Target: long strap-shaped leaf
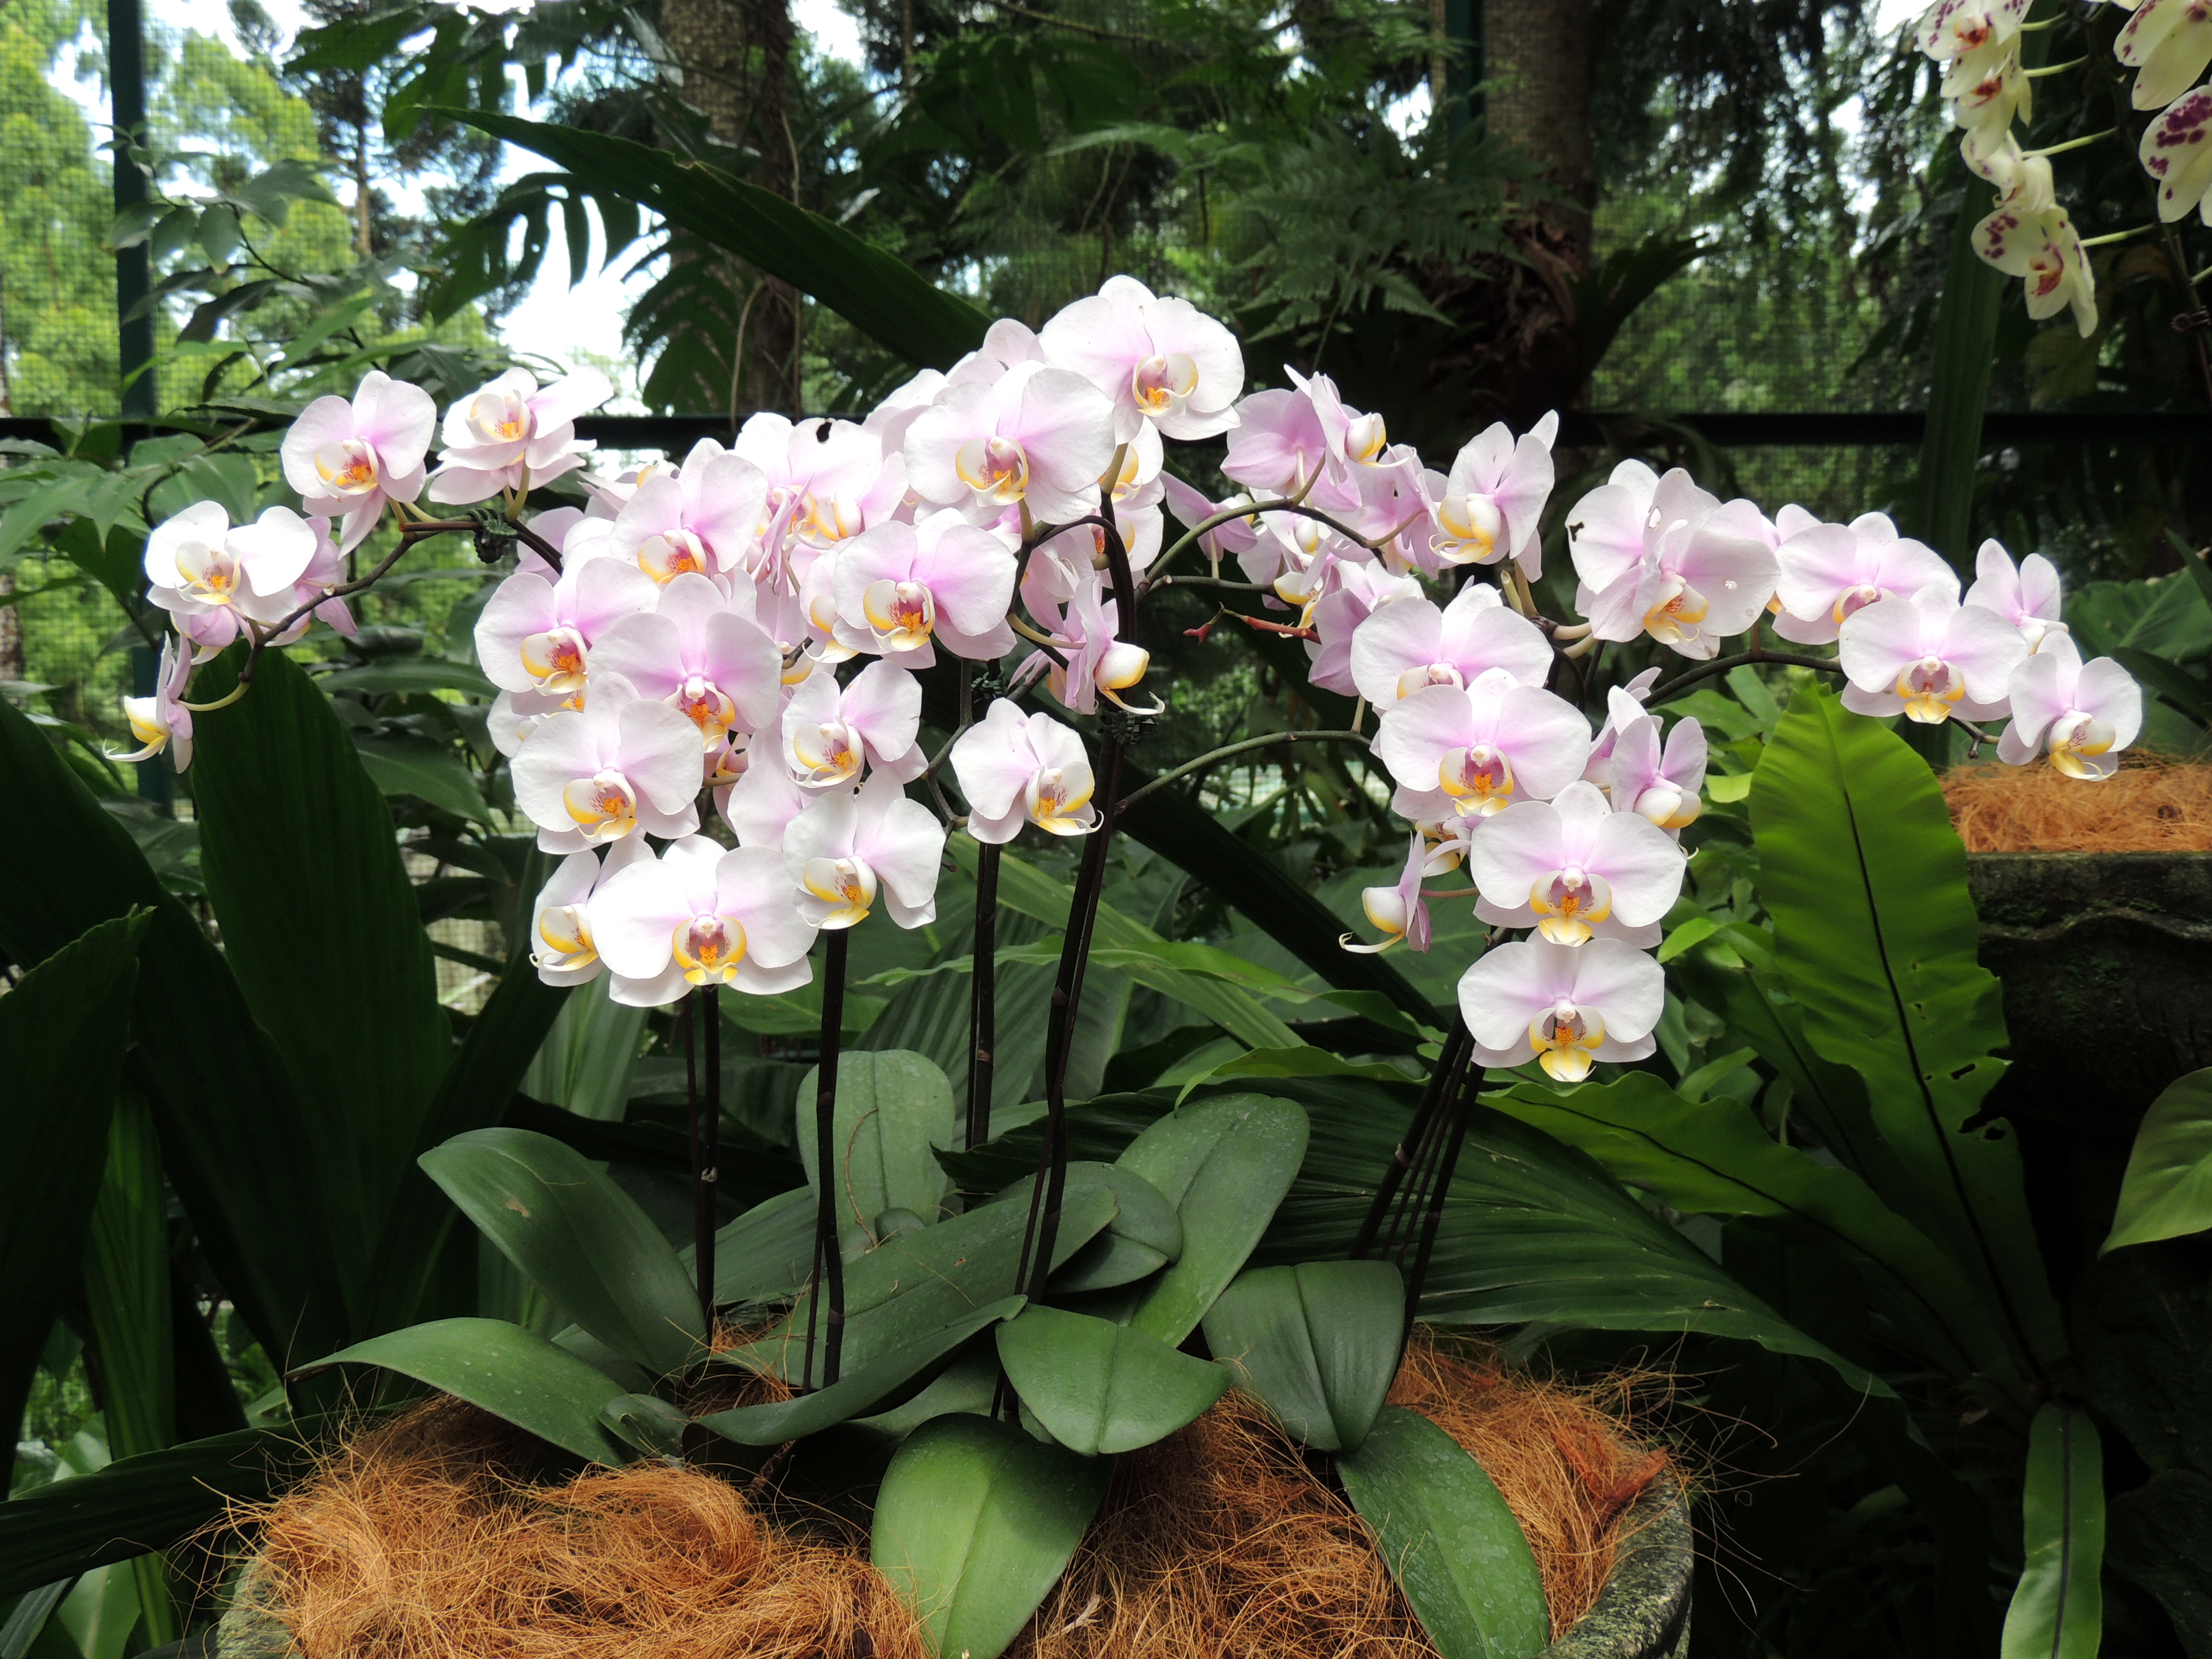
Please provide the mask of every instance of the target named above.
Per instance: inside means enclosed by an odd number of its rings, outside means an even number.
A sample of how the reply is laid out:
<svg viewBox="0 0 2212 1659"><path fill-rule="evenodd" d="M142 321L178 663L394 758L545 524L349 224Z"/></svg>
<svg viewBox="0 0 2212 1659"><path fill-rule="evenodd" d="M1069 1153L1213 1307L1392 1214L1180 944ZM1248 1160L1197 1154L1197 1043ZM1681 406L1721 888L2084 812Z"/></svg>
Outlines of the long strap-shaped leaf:
<svg viewBox="0 0 2212 1659"><path fill-rule="evenodd" d="M2100 1437L2093 1423L2080 1410L2054 1402L2043 1407L2033 1422L2024 1493L2024 1567L2006 1614L2001 1648L2002 1659L2095 1659L2102 1633L2100 1575L2106 1519Z"/></svg>
<svg viewBox="0 0 2212 1659"><path fill-rule="evenodd" d="M2025 1369L2057 1360L2067 1344L2027 1212L2017 1141L2003 1122L1966 1129L2005 1066L1991 1053L2007 1042L1996 979L1978 965L1978 923L1966 884L1966 857L1932 773L1903 741L1878 723L1845 714L1825 691L1800 692L1764 753L1751 793L1752 821L1761 862L1760 896L1775 920L1779 964L1815 1050L1862 1074L1876 1129L1896 1155L1904 1188L1881 1195L1945 1249L1997 1307Z"/></svg>
<svg viewBox="0 0 2212 1659"><path fill-rule="evenodd" d="M548 158L598 191L629 197L655 210L667 222L791 283L918 367L947 368L980 343L989 319L968 301L936 286L896 256L865 241L848 229L769 192L709 167L629 140L552 124L533 123L487 111L435 111Z"/></svg>

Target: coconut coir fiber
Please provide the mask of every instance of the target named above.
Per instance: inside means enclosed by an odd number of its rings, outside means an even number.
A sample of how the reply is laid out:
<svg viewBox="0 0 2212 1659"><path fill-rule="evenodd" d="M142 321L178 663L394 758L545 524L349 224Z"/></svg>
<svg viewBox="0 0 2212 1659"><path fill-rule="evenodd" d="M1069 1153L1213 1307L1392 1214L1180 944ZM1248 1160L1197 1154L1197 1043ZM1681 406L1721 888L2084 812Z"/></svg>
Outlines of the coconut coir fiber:
<svg viewBox="0 0 2212 1659"><path fill-rule="evenodd" d="M539 1485L526 1479L534 1443L471 1408L441 1400L349 1438L301 1488L240 1517L260 1544L254 1595L309 1659L925 1659L915 1624L866 1558L866 1539L820 1515L792 1516L704 1471L652 1462ZM1109 1496L1080 1552L1012 1655L1029 1659L1414 1659L1434 1656L1355 1514L1250 1401L1233 1392L1189 1428L1117 1462ZM1543 1577L1555 1634L1586 1612L1611 1569L1619 1514L1668 1462L1630 1439L1626 1386L1580 1390L1503 1369L1480 1350L1444 1351L1423 1338L1410 1351L1391 1399L1431 1416L1481 1462L1527 1533Z"/></svg>
<svg viewBox="0 0 2212 1659"><path fill-rule="evenodd" d="M2018 768L1991 764L1955 768L1944 775L1942 787L1955 828L1970 852L2212 852L2212 766L2130 754L2112 778L2094 783L2071 778L2045 764Z"/></svg>

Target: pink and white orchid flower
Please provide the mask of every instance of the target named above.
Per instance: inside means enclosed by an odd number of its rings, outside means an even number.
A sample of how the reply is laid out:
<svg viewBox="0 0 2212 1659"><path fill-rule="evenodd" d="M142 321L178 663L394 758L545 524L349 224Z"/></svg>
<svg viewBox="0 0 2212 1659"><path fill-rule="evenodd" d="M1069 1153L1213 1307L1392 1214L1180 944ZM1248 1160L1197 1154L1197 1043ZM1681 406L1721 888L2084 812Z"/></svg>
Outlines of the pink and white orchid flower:
<svg viewBox="0 0 2212 1659"><path fill-rule="evenodd" d="M984 718L954 742L950 758L962 792L969 803L969 833L980 842L999 845L1012 840L1025 821L1060 837L1084 835L1097 828L1100 816L1091 802L1096 786L1095 775L1079 735L1040 711L1025 715L1010 698L994 701Z"/></svg>
<svg viewBox="0 0 2212 1659"><path fill-rule="evenodd" d="M1519 801L1486 822L1470 842L1468 865L1480 890L1477 917L1494 926L1535 929L1555 944L1577 947L1599 936L1620 939L1642 950L1660 943L1660 921L1679 896L1687 861L1668 834L1634 811L1615 811L1595 785L1579 781L1562 791L1553 801Z"/></svg>
<svg viewBox="0 0 2212 1659"><path fill-rule="evenodd" d="M604 855L589 849L568 854L541 890L532 906L532 932L536 940L530 957L542 982L556 986L574 986L597 978L603 969L592 924L591 902L595 891L605 882L634 863L653 860L652 848L644 836L632 836L613 844Z"/></svg>
<svg viewBox="0 0 2212 1659"><path fill-rule="evenodd" d="M995 382L950 386L941 401L918 416L908 430L903 452L909 486L925 501L958 509L974 523L992 523L1012 507L1024 507L1037 523L1065 522L1094 511L1099 483L1115 449L1112 404L1089 380L1067 369L1023 362Z"/></svg>
<svg viewBox="0 0 2212 1659"><path fill-rule="evenodd" d="M2041 649L2021 662L2012 672L2008 690L2012 719L1999 739L1998 757L2008 764L2022 765L2045 752L2061 773L2084 781L2103 781L2118 770L2119 754L2139 735L2142 714L2142 691L2134 680L2111 658L2099 658L2084 664L2071 636L2061 634L2046 638Z"/></svg>
<svg viewBox="0 0 2212 1659"><path fill-rule="evenodd" d="M1295 496L1329 462L1331 448L1313 398L1304 386L1296 391L1269 389L1249 395L1236 405L1239 421L1228 439L1227 453L1221 467L1222 474L1261 497Z"/></svg>
<svg viewBox="0 0 2212 1659"><path fill-rule="evenodd" d="M930 809L907 798L898 780L879 773L856 790L835 790L819 795L786 827L781 848L788 875L799 884L798 904L807 922L833 931L863 921L880 896L895 923L904 929L923 926L934 920L936 887L946 833Z"/></svg>
<svg viewBox="0 0 2212 1659"><path fill-rule="evenodd" d="M937 642L957 657L993 661L1013 649L1014 636L1006 615L1013 596L1017 559L1000 538L949 510L932 514L913 525L891 521L866 531L838 550L835 580L836 637L848 647L879 653L885 661L917 671L934 665Z"/></svg>
<svg viewBox="0 0 2212 1659"><path fill-rule="evenodd" d="M1625 684L1608 692L1607 713L1598 732L1583 776L1602 788L1609 787L1609 766L1622 723L1643 718L1643 708L1660 675L1661 668L1656 665L1640 672Z"/></svg>
<svg viewBox="0 0 2212 1659"><path fill-rule="evenodd" d="M428 487L434 501L461 504L476 503L503 492L523 491L580 468L595 445L575 439L574 421L611 398L614 389L603 372L587 366L541 388L530 371L518 368L504 373L449 409L443 424L444 449Z"/></svg>
<svg viewBox="0 0 2212 1659"><path fill-rule="evenodd" d="M666 840L694 833L699 825L695 799L701 782L699 732L688 718L665 702L645 698L623 677L608 672L592 675L585 708L550 714L530 732L511 766L517 805L538 827L540 850L564 854L613 842L642 831Z"/></svg>
<svg viewBox="0 0 2212 1659"><path fill-rule="evenodd" d="M612 1000L632 1006L665 1006L697 988L727 987L749 994L774 994L794 989L811 980L807 957L816 929L802 918L781 854L769 848L726 849L704 835L675 840L657 860L641 859L603 880L589 902L592 937L613 977Z"/></svg>
<svg viewBox="0 0 2212 1659"><path fill-rule="evenodd" d="M1237 424L1232 406L1244 386L1243 358L1235 337L1224 325L1181 298L1158 296L1132 276L1109 277L1097 295L1069 304L1044 325L1039 337L1046 357L1081 374L1114 401L1114 440L1130 442L1146 422L1170 438L1194 440L1213 436Z"/></svg>
<svg viewBox="0 0 2212 1659"><path fill-rule="evenodd" d="M1549 1076L1563 1084L1586 1079L1594 1061L1626 1061L1647 1057L1656 1048L1653 1033L1664 1008L1665 973L1651 957L1618 939L1601 939L1575 948L1536 937L1493 948L1472 964L1458 983L1458 1005L1484 1065L1510 1069L1536 1060Z"/></svg>
<svg viewBox="0 0 2212 1659"><path fill-rule="evenodd" d="M479 661L487 678L504 690L517 692L539 691L565 696L584 688L592 645L620 620L652 610L659 591L652 579L629 560L608 557L577 559L570 556L557 577L523 569L506 577L482 611L474 634Z"/></svg>
<svg viewBox="0 0 2212 1659"><path fill-rule="evenodd" d="M1402 941L1416 952L1427 952L1431 941L1431 925L1421 884L1431 859L1429 845L1418 828L1410 837L1407 860L1395 886L1363 888L1361 898L1363 914L1384 938L1372 945L1358 943L1350 933L1340 937L1340 948L1358 954L1380 954Z"/></svg>
<svg viewBox="0 0 2212 1659"><path fill-rule="evenodd" d="M1373 750L1402 787L1405 803L1394 808L1410 818L1488 816L1520 799L1551 798L1581 775L1592 742L1588 723L1578 710L1545 690L1517 684L1505 671L1492 669L1466 687L1435 684L1419 687L1383 709Z"/></svg>
<svg viewBox="0 0 2212 1659"><path fill-rule="evenodd" d="M1849 681L1840 701L1851 712L1879 718L1902 713L1917 723L1941 724L1955 715L1973 720L2002 715L2011 673L2028 653L2018 629L1995 611L1960 604L1954 586L1935 582L1909 597L1887 598L1852 614L1839 632L1838 660Z"/></svg>
<svg viewBox="0 0 2212 1659"><path fill-rule="evenodd" d="M121 700L125 720L143 746L134 752L110 757L119 763L132 763L148 761L167 750L175 772L184 773L191 764L193 744L193 715L184 702L193 665L193 654L189 642L173 635L163 639L154 695L147 697L126 696Z"/></svg>
<svg viewBox="0 0 2212 1659"><path fill-rule="evenodd" d="M286 480L301 496L307 514L342 518L341 551L349 551L368 536L388 501L412 502L421 495L425 479L424 459L438 420L434 400L419 388L371 370L360 382L353 399L332 395L314 399L298 416L280 444L280 457Z"/></svg>
<svg viewBox="0 0 2212 1659"><path fill-rule="evenodd" d="M781 730L783 756L791 776L808 791L835 790L858 781L864 766L902 783L920 775L927 763L917 743L921 702L921 684L907 671L884 661L870 664L842 689L828 672L813 673L791 693L784 709Z"/></svg>
<svg viewBox="0 0 2212 1659"><path fill-rule="evenodd" d="M2212 10L2197 0L2143 0L2114 41L2113 52L2120 64L2138 70L2131 95L2135 109L2160 109L2172 103L2212 63Z"/></svg>
<svg viewBox="0 0 2212 1659"><path fill-rule="evenodd" d="M310 523L283 506L268 507L253 524L230 526L225 508L216 501L199 501L153 528L143 559L151 602L170 613L203 654L226 646L240 635L241 621L268 628L299 608L294 590L314 557L318 538Z"/></svg>
<svg viewBox="0 0 2212 1659"><path fill-rule="evenodd" d="M1120 695L1139 685L1149 666L1149 652L1116 637L1118 601L1104 598L1100 574L1086 567L1069 571L1064 562L1034 557L1023 583L1024 601L1033 617L1044 623L1064 662L1054 662L1041 651L1025 660L1020 672L1034 673L1033 664L1050 663L1045 676L1049 694L1073 713L1093 714L1100 696L1131 714L1158 714L1161 705L1138 708ZM1063 580L1071 591L1063 611L1052 599L1055 583Z"/></svg>
<svg viewBox="0 0 2212 1659"><path fill-rule="evenodd" d="M711 440L703 440L692 449L678 471L644 477L616 515L608 544L611 552L633 562L659 583L688 573L714 574L739 569L758 550L758 527L766 513L768 483L758 467L741 455L726 451Z"/></svg>
<svg viewBox="0 0 2212 1659"><path fill-rule="evenodd" d="M1490 671L1504 671L1519 685L1544 686L1555 657L1551 642L1536 625L1504 605L1498 588L1471 580L1442 609L1423 599L1384 605L1362 623L1351 645L1350 666L1358 694L1379 708L1388 709L1410 691L1431 684L1466 687Z"/></svg>
<svg viewBox="0 0 2212 1659"><path fill-rule="evenodd" d="M1306 642L1310 682L1316 687L1346 696L1358 695L1352 652L1359 632L1369 618L1387 607L1409 601L1427 604L1419 580L1408 574L1395 574L1380 562L1336 562L1328 589L1310 613L1316 640Z"/></svg>
<svg viewBox="0 0 2212 1659"><path fill-rule="evenodd" d="M1576 602L1599 640L1627 641L1645 634L1686 656L1707 659L1717 654L1719 640L1749 629L1773 595L1777 574L1773 528L1747 500L1723 503L1696 485L1682 468L1654 480L1649 469L1632 461L1617 466L1609 483L1581 499L1571 511L1567 532L1580 585Z"/></svg>
<svg viewBox="0 0 2212 1659"><path fill-rule="evenodd" d="M1540 520L1556 479L1551 448L1559 423L1556 412L1547 414L1516 441L1504 422L1494 423L1463 447L1438 489L1435 474L1429 475L1436 502L1436 518L1428 548L1443 564L1491 564L1510 556L1532 580L1540 574L1541 548L1538 535Z"/></svg>
<svg viewBox="0 0 2212 1659"><path fill-rule="evenodd" d="M2059 574L2051 562L2039 554L2031 554L2016 566L2001 544L1990 538L1978 550L1976 565L1977 580L1968 587L1963 603L1995 612L2018 629L2031 656L2041 650L2048 638L2069 631L2062 618L2062 592Z"/></svg>
<svg viewBox="0 0 2212 1659"><path fill-rule="evenodd" d="M1642 710L1626 691L1617 687L1610 695L1611 719L1618 722L1612 752L1597 782L1607 790L1615 811L1639 815L1665 831L1676 832L1695 821L1702 809L1701 792L1707 770L1709 746L1700 722L1692 717L1678 720L1662 742L1659 716Z"/></svg>
<svg viewBox="0 0 2212 1659"><path fill-rule="evenodd" d="M659 592L657 606L651 613L625 616L606 627L592 648L595 672L611 671L627 678L643 696L660 700L685 715L696 726L702 750L718 750L733 732L748 734L774 726L780 715L782 662L775 642L708 576L688 574L673 578ZM584 575L602 564L632 572L628 562L603 559L583 566ZM753 597L748 586L738 585L745 600Z"/></svg>
<svg viewBox="0 0 2212 1659"><path fill-rule="evenodd" d="M327 520L318 519L308 521L315 538L313 554L293 586L290 610L313 606L286 634L270 643L289 643L305 634L312 620L320 620L342 636L351 638L358 635L357 624L344 598L333 597L335 590L348 582L345 558L331 538Z"/></svg>
<svg viewBox="0 0 2212 1659"><path fill-rule="evenodd" d="M795 422L781 415L763 411L750 416L738 432L732 450L759 467L768 487L763 522L782 514L788 536L811 545L829 545L859 532L867 524L879 521L903 493L902 474L887 502L878 499L878 486L885 469L883 443L878 434L850 421L812 419Z"/></svg>
<svg viewBox="0 0 2212 1659"><path fill-rule="evenodd" d="M1943 557L1918 541L1900 538L1893 521L1885 514L1870 512L1843 526L1814 522L1784 539L1777 550L1777 599L1782 610L1774 628L1782 638L1806 644L1833 642L1844 621L1857 611L1884 598L1915 592L1925 586L1956 580Z"/></svg>

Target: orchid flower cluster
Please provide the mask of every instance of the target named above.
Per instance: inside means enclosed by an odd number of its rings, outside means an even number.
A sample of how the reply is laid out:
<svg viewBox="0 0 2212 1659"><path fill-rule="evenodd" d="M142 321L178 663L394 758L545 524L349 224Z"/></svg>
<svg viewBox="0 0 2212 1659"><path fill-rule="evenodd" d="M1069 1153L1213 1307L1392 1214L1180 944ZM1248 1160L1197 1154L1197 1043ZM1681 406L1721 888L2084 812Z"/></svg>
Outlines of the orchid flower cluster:
<svg viewBox="0 0 2212 1659"><path fill-rule="evenodd" d="M1409 831L1402 877L1364 901L1384 942L1429 948L1426 880L1465 866L1494 945L1459 981L1460 1012L1486 1065L1540 1064L1561 1081L1651 1053L1664 990L1651 951L1686 874L1680 832L1698 815L1708 748L1694 718L1662 730L1656 668L1612 690L1600 728L1553 690L1564 659L1642 638L1717 670L1721 641L1767 625L1790 644L1835 644L1841 674L1850 709L1924 722L2008 720L1998 752L2089 780L2109 775L2141 723L2140 692L2111 661L2082 664L2061 619L2056 571L1986 544L1972 587L1878 513L1835 526L1791 506L1775 517L1629 460L1565 514L1581 623L1558 623L1536 609L1557 417L1519 435L1494 424L1437 472L1319 374L1247 395L1239 346L1220 322L1121 276L1035 330L1003 319L951 370L919 374L860 421L751 416L727 447L704 440L680 461L601 476L574 422L611 392L589 370L544 386L517 369L437 415L428 395L377 374L304 411L280 449L305 515L278 507L238 527L205 502L162 524L145 550L151 596L176 624L156 696L128 705L146 749L189 760L193 665L234 640L281 646L318 617L345 632L343 560L389 512L407 534L461 527L416 505L499 502L526 545L483 609L474 635L518 809L561 864L532 908L537 971L559 985L607 975L615 1000L661 1006L705 987L771 995L809 982L811 945L883 911L902 928L931 921L950 827L995 848L1024 828L1073 838L1111 826L1116 765L1102 787L1083 738L1049 708L1131 724L1162 712L1138 690L1150 664L1121 610L1194 544L1212 573L1178 580L1266 596L1247 623L1304 641L1314 683L1378 711L1372 744ZM922 672L959 662L964 686L1000 690L933 759L922 749ZM1164 441L1222 437L1231 493L1218 501L1164 469ZM520 517L532 488L574 472L583 503ZM968 811L955 814L938 775L947 763Z"/></svg>
<svg viewBox="0 0 2212 1659"><path fill-rule="evenodd" d="M2028 314L2039 320L2070 307L2079 334L2086 339L2097 329L2096 285L2086 252L2106 238L2084 242L2056 198L2051 157L2086 140L2025 152L2012 132L2013 123L2032 119L2033 71L2022 66L2021 36L2031 0L1936 0L1914 27L1918 47L1944 70L1940 88L1963 136L1960 152L1969 168L1999 191L1996 207L1974 228L1973 246L1984 262L2025 281ZM2212 9L2198 0L2105 0L2133 13L2112 44L2119 64L2136 72L2130 98L2136 110L2159 110L2138 143L2138 161L2156 184L2159 220L2168 224L2195 210L2212 226L2212 85L2191 86L2212 62Z"/></svg>

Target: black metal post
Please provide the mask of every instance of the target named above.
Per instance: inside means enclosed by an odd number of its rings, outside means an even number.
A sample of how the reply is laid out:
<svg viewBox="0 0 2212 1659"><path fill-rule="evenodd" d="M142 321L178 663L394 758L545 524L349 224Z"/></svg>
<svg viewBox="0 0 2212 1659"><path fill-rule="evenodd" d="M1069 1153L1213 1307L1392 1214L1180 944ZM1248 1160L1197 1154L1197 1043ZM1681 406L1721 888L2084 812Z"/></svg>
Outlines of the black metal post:
<svg viewBox="0 0 2212 1659"><path fill-rule="evenodd" d="M718 1217L717 1194L720 1106L720 1041L716 989L711 986L700 988L688 1000L684 1017L693 1186L695 1263L703 1331L711 1346L714 1325L715 1241ZM703 1023L705 1085L702 1102L694 1066L695 1034Z"/></svg>
<svg viewBox="0 0 2212 1659"><path fill-rule="evenodd" d="M829 1387L838 1380L844 1311L842 1265L838 1231L837 1196L840 1161L836 1155L835 1124L848 931L838 928L825 935L823 1010L816 1103L817 1162L818 1194L813 1287L809 1296L807 1331L801 1389L813 1388L815 1342L818 1316L824 1342L821 1387Z"/></svg>
<svg viewBox="0 0 2212 1659"><path fill-rule="evenodd" d="M989 1139L995 1043L995 923L1001 847L981 842L978 857L973 962L971 977L971 1033L964 1144L971 1149Z"/></svg>

